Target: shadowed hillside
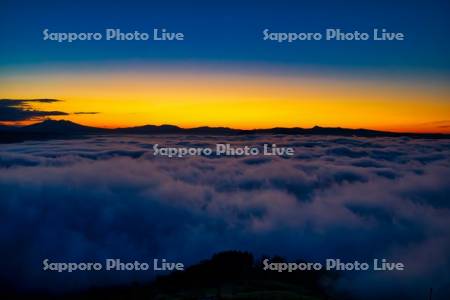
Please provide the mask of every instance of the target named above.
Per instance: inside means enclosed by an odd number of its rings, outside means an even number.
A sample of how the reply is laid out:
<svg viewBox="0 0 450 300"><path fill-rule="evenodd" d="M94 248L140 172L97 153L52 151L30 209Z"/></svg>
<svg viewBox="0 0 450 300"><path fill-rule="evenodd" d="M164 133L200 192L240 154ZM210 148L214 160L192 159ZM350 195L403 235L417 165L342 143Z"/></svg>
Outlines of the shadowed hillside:
<svg viewBox="0 0 450 300"><path fill-rule="evenodd" d="M122 286L96 288L76 293L55 295L39 294L30 294L18 296L11 295L8 299L67 299L160 299L175 299L179 300L196 299L250 300L255 299L302 300L315 300L332 299L329 291L329 287L337 277L337 274L325 271L318 271L283 273L275 271L263 271L262 261L255 261L251 253L237 251L226 251L214 255L211 259L203 261L184 270L173 272L168 275L157 277L153 282L145 284L138 283ZM272 257L271 262L284 262L282 257Z"/></svg>

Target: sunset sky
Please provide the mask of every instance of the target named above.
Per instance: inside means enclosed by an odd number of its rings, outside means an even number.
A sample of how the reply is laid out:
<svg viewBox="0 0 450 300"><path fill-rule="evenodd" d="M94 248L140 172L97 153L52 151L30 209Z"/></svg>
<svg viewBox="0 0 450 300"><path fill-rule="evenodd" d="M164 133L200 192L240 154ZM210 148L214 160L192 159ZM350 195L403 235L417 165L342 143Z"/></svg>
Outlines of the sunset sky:
<svg viewBox="0 0 450 300"><path fill-rule="evenodd" d="M0 33L3 38L0 48L0 99L35 99L48 98L62 100L57 102L35 102L22 109L65 112L52 119L66 119L86 125L111 128L152 124L171 124L188 127L209 125L245 128L335 126L396 131L450 132L450 68L448 39L450 24L445 12L450 8L447 1L437 1L433 5L411 0L407 5L390 5L387 13L383 4L355 4L351 14L333 2L325 12L317 5L286 1L269 5L249 1L245 4L235 1L216 3L201 1L195 8L180 1L153 4L136 1L124 3L95 2L44 1L40 2L2 1L0 12ZM322 31L328 27L364 31L378 27L406 33L407 39L402 42L338 42L328 41L281 44L262 40L262 30L269 27L273 31ZM125 42L87 41L68 44L42 40L42 31L45 27L54 32L104 32L104 28L120 28L125 31L151 32L153 28L166 28L184 33L187 40L179 42L131 41ZM37 118L11 121L0 114L0 122L7 124L29 124L43 119Z"/></svg>

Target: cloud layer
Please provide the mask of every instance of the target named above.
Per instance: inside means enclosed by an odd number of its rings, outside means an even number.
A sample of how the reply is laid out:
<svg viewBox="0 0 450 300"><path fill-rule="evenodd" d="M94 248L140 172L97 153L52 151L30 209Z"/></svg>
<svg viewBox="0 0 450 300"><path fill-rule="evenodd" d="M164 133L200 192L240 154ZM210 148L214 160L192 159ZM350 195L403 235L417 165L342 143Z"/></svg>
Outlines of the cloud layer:
<svg viewBox="0 0 450 300"><path fill-rule="evenodd" d="M63 100L53 99L48 99L44 98L42 99L0 99L0 122L10 122L33 121L38 121L48 117L57 116L64 116L71 114L66 112L60 111L55 111L39 110L34 108L32 104L39 103L55 103L60 102ZM73 114L77 115L81 115L85 114L89 115L93 114L97 114L100 112L74 112Z"/></svg>
<svg viewBox="0 0 450 300"><path fill-rule="evenodd" d="M61 140L0 145L0 217L2 224L0 232L2 267L0 274L3 283L21 288L64 289L80 288L95 284L105 284L150 279L150 273L89 273L55 274L41 271L43 258L55 261L91 261L113 258L147 261L159 257L191 263L195 263L218 251L230 249L248 250L256 254L279 254L292 259L301 258L313 261L322 261L327 258L366 261L379 258L403 262L408 269L403 272L373 272L345 273L337 287L367 298L371 296L423 298L432 286L437 296L449 293L450 263L450 141L410 139L267 136L229 137L105 137L100 136L82 140ZM151 150L154 143L170 146L211 146L218 143L255 146L267 143L296 147L296 157L199 157L171 158L155 157Z"/></svg>
<svg viewBox="0 0 450 300"><path fill-rule="evenodd" d="M45 117L56 116L68 115L69 114L64 112L58 111L47 111L37 110L32 108L32 104L37 102L44 103L53 103L61 101L56 99L0 99L0 122L14 122L30 120L37 120L41 119Z"/></svg>

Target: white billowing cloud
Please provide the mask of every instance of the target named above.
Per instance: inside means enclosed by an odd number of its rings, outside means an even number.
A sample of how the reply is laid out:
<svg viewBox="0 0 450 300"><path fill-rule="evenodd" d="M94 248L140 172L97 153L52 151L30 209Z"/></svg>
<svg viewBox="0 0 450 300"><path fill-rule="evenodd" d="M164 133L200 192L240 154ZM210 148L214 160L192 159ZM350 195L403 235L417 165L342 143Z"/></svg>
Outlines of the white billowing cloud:
<svg viewBox="0 0 450 300"><path fill-rule="evenodd" d="M222 137L132 137L98 137L81 140L59 140L0 145L0 218L3 224L0 229L1 255L4 259L0 273L2 281L21 288L66 289L81 288L95 285L150 279L149 273L89 273L55 274L41 271L42 258L58 261L92 261L115 257L128 261L139 260L146 261L159 257L195 263L218 251L232 249L249 250L257 255L268 254L319 261L329 258L362 261L383 258L404 262L408 270L398 273L376 273L368 272L346 274L337 285L365 298L372 296L420 298L432 286L439 296L447 292L450 262L450 160L450 141L409 139L272 136ZM212 146L216 143L229 143L239 145L259 145L269 143L295 147L296 154L293 158L270 157L191 157L170 159L152 156L152 145L156 143L161 145Z"/></svg>

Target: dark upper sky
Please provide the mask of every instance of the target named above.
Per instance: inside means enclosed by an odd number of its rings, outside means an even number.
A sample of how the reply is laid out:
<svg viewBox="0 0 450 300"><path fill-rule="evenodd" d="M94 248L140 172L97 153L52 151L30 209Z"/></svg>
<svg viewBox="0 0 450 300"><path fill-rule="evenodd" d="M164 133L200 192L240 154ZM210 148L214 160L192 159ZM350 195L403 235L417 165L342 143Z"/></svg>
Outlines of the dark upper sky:
<svg viewBox="0 0 450 300"><path fill-rule="evenodd" d="M140 60L152 62L206 62L243 64L241 63L285 65L292 67L328 68L351 71L355 69L416 74L450 75L450 45L448 39L450 31L450 2L446 0L422 1L223 1L149 1L128 0L108 1L67 0L47 1L0 0L0 32L2 39L0 46L0 67L9 69L18 66L52 63L93 62L119 62L133 60ZM406 42L377 42L373 41L357 42L317 41L280 44L263 40L262 30L268 27L271 31L298 32L322 32L327 28L340 28L346 31L371 31L375 27L406 33ZM158 43L150 41L113 42L107 41L62 43L43 41L42 30L46 28L53 32L104 32L104 28L120 28L123 32L136 30L149 32L154 28L164 28L185 33L185 42Z"/></svg>

